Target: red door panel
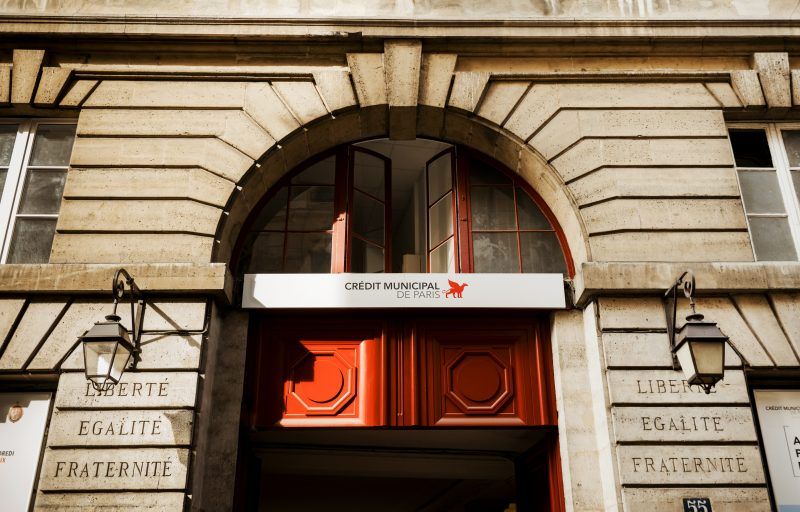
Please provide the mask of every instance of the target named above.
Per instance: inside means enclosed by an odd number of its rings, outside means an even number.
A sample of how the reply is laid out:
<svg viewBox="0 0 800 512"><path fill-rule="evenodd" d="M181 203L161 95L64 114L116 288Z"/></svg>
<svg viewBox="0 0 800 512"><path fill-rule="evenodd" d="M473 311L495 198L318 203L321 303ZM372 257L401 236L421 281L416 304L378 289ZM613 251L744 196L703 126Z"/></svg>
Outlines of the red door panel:
<svg viewBox="0 0 800 512"><path fill-rule="evenodd" d="M468 323L453 322L448 326L421 325L421 338L425 355L427 390L426 396L428 419L428 424L440 426L477 425L517 426L533 424L533 405L530 399L532 388L530 368L530 346L535 340L533 329L519 328L491 329Z"/></svg>
<svg viewBox="0 0 800 512"><path fill-rule="evenodd" d="M259 390L254 399L253 423L260 427L282 426L289 427L339 426L374 426L383 424L384 390L382 379L382 334L379 325L370 325L354 328L345 321L329 320L310 322L297 320L265 322L262 328L264 334L259 355Z"/></svg>

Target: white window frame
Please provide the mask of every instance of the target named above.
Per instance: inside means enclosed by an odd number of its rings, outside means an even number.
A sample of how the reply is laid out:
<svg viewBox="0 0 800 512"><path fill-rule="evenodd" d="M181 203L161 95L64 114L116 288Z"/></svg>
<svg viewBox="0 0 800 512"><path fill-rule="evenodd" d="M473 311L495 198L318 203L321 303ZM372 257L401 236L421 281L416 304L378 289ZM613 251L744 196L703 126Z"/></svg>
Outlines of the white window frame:
<svg viewBox="0 0 800 512"><path fill-rule="evenodd" d="M776 174L779 188L794 245L795 261L800 260L800 201L795 192L786 149L783 140L781 131L800 131L800 123L731 123L727 124L727 129L759 129L765 132L772 161ZM731 152L736 172L737 183L739 187L742 204L748 224L748 234L750 238L754 261L772 261L758 259L749 220L749 215L756 217L784 217L779 214L748 214L745 202L739 175L739 170L750 170L755 171L767 169L763 168L737 167L735 163L732 144L731 145ZM797 169L800 173L800 167L793 167Z"/></svg>
<svg viewBox="0 0 800 512"><path fill-rule="evenodd" d="M77 125L76 119L48 118L25 119L5 118L0 120L1 125L17 125L17 133L12 151L4 187L0 196L0 263L6 263L12 239L17 218L43 218L58 219L60 211L55 214L19 214L18 210L28 172L28 166L38 126L45 124L50 125L56 124ZM36 166L37 169L47 169L62 170L66 166Z"/></svg>

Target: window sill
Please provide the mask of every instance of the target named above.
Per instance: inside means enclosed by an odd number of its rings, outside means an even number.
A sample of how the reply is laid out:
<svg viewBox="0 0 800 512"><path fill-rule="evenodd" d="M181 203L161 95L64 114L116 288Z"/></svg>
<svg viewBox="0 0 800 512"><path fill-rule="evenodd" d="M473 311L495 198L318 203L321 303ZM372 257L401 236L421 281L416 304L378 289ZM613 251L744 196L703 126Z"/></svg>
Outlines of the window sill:
<svg viewBox="0 0 800 512"><path fill-rule="evenodd" d="M224 263L197 264L189 263L156 263L152 264L0 264L0 294L98 294L111 294L111 282L116 269L123 267L134 277L138 286L147 293L160 294L168 293L177 294L208 294L217 295L229 301L232 293L232 279Z"/></svg>
<svg viewBox="0 0 800 512"><path fill-rule="evenodd" d="M682 272L689 269L694 273L699 294L749 293L762 293L770 291L791 292L800 291L800 262L720 262L716 263L700 262L671 263L661 262L587 262L582 265L574 280L576 303L580 308L600 294L661 294L670 287Z"/></svg>

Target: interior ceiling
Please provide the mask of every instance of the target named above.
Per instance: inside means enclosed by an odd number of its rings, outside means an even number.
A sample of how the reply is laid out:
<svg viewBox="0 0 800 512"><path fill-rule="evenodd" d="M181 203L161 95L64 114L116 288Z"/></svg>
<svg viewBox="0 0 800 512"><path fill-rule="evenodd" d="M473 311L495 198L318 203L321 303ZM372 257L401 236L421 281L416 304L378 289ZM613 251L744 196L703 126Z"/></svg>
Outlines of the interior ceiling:
<svg viewBox="0 0 800 512"><path fill-rule="evenodd" d="M394 141L387 139L376 139L356 144L356 145L379 153L391 159L392 170L391 181L393 198L403 198L404 201L393 201L392 208L393 219L400 219L402 213L407 207L412 194L413 186L423 171L428 160L451 145L436 141L425 139L417 139L406 141Z"/></svg>

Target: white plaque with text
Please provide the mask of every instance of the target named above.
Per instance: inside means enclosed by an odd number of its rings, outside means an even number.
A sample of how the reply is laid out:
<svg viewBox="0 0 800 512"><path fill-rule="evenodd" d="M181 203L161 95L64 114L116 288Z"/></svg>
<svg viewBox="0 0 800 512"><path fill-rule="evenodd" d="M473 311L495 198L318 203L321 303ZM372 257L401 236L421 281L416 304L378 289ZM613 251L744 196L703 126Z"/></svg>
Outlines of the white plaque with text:
<svg viewBox="0 0 800 512"><path fill-rule="evenodd" d="M245 274L242 307L250 308L496 308L560 309L566 307L563 274L433 274L429 273L363 274Z"/></svg>
<svg viewBox="0 0 800 512"><path fill-rule="evenodd" d="M28 510L30 499L38 465L49 408L51 393L43 392L31 393L0 393L0 501L2 510L17 511Z"/></svg>
<svg viewBox="0 0 800 512"><path fill-rule="evenodd" d="M755 390L754 394L760 427L776 504L780 512L800 512L800 390Z"/></svg>

